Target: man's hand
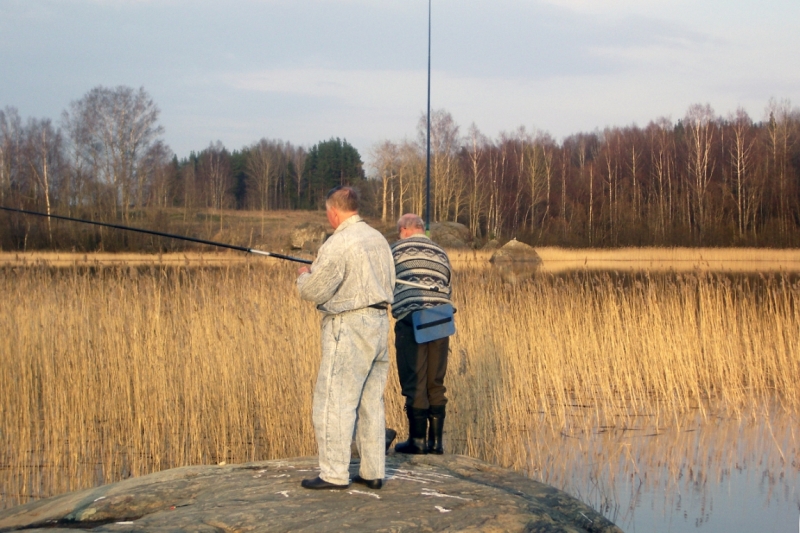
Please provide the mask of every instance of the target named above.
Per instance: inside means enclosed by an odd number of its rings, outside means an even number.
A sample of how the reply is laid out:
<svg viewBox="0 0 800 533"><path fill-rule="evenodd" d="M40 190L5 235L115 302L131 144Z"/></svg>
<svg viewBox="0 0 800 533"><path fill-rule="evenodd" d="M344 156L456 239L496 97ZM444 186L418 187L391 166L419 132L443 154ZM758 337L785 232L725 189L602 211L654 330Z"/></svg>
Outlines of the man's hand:
<svg viewBox="0 0 800 533"><path fill-rule="evenodd" d="M297 274L299 276L305 273L310 273L311 271L310 267L308 266L303 266L299 268L298 267Z"/></svg>

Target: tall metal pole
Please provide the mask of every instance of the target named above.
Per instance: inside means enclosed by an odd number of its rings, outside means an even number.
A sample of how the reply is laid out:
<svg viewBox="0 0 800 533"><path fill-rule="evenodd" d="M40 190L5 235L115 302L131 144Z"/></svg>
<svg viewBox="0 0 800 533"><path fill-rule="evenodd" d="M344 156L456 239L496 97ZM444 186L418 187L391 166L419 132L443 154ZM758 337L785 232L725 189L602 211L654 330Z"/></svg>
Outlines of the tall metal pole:
<svg viewBox="0 0 800 533"><path fill-rule="evenodd" d="M426 233L429 238L430 236L431 203L430 200L430 140L431 118L430 104L431 84L431 0L429 0L429 16L428 49L428 70L427 93L427 144L426 167Z"/></svg>

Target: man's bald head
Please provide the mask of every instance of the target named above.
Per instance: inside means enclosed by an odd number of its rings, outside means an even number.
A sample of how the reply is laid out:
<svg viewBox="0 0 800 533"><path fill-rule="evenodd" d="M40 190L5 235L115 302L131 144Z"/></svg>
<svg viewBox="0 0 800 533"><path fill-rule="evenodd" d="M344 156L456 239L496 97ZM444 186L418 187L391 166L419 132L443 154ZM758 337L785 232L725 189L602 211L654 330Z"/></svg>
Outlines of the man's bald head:
<svg viewBox="0 0 800 533"><path fill-rule="evenodd" d="M400 238L407 238L412 235L419 234L424 234L425 228L424 223L421 217L413 213L408 213L401 216L397 223L398 233L400 234Z"/></svg>

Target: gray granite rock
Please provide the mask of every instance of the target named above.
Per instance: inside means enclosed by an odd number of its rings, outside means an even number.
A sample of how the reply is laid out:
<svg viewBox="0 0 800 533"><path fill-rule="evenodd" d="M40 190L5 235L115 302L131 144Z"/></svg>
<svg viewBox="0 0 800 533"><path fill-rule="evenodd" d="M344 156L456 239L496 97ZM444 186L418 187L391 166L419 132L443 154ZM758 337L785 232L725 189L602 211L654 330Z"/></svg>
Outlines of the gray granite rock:
<svg viewBox="0 0 800 533"><path fill-rule="evenodd" d="M508 470L463 456L406 456L394 454L387 456L387 478L382 490L371 490L362 485L351 484L349 489L312 491L300 488L300 480L318 475L317 461L314 457L223 466L197 466L172 469L95 488L66 494L0 511L0 532L25 530L30 531L162 532L173 531L221 532L236 531L357 531L584 532L621 532L618 528L601 515L571 496ZM358 461L351 463L351 477L358 472Z"/></svg>
<svg viewBox="0 0 800 533"><path fill-rule="evenodd" d="M292 250L301 250L312 253L316 253L323 242L326 240L330 233L328 229L322 225L310 222L306 222L298 226L291 232L290 239L290 245Z"/></svg>
<svg viewBox="0 0 800 533"><path fill-rule="evenodd" d="M515 284L532 278L538 270L542 262L541 258L532 246L513 239L504 245L495 252L489 260L500 274L504 282Z"/></svg>
<svg viewBox="0 0 800 533"><path fill-rule="evenodd" d="M463 248L468 247L472 239L471 233L465 225L454 222L440 222L436 223L432 223L430 228L431 238L434 242L445 248L451 249L454 248Z"/></svg>

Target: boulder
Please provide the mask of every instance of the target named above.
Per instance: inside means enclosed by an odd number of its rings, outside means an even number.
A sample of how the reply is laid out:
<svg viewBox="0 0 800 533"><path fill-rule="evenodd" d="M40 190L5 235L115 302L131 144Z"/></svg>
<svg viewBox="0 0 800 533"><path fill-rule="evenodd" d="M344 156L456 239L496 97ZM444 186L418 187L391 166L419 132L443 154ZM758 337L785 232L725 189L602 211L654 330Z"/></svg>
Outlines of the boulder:
<svg viewBox="0 0 800 533"><path fill-rule="evenodd" d="M467 248L472 240L472 236L469 230L465 225L455 222L440 222L431 224L431 239L436 243L445 248Z"/></svg>
<svg viewBox="0 0 800 533"><path fill-rule="evenodd" d="M532 278L535 274L542 262L541 258L532 246L513 239L497 250L490 259L490 261L494 267L500 274L504 282L515 284Z"/></svg>
<svg viewBox="0 0 800 533"><path fill-rule="evenodd" d="M306 222L296 227L295 227L290 236L290 245L292 250L302 250L311 253L316 253L321 245L329 236L328 229L321 224L310 222Z"/></svg>
<svg viewBox="0 0 800 533"><path fill-rule="evenodd" d="M128 479L112 484L53 497L0 511L0 532L21 531L165 532L170 531L439 531L506 532L527 531L621 533L619 528L587 505L563 492L506 469L464 456L452 455L411 455L387 455L385 484L381 490L372 490L352 482L348 490L308 490L300 487L301 479L318 476L317 457L265 461L236 465L182 467ZM351 478L358 473L359 463L353 460L350 469Z"/></svg>

